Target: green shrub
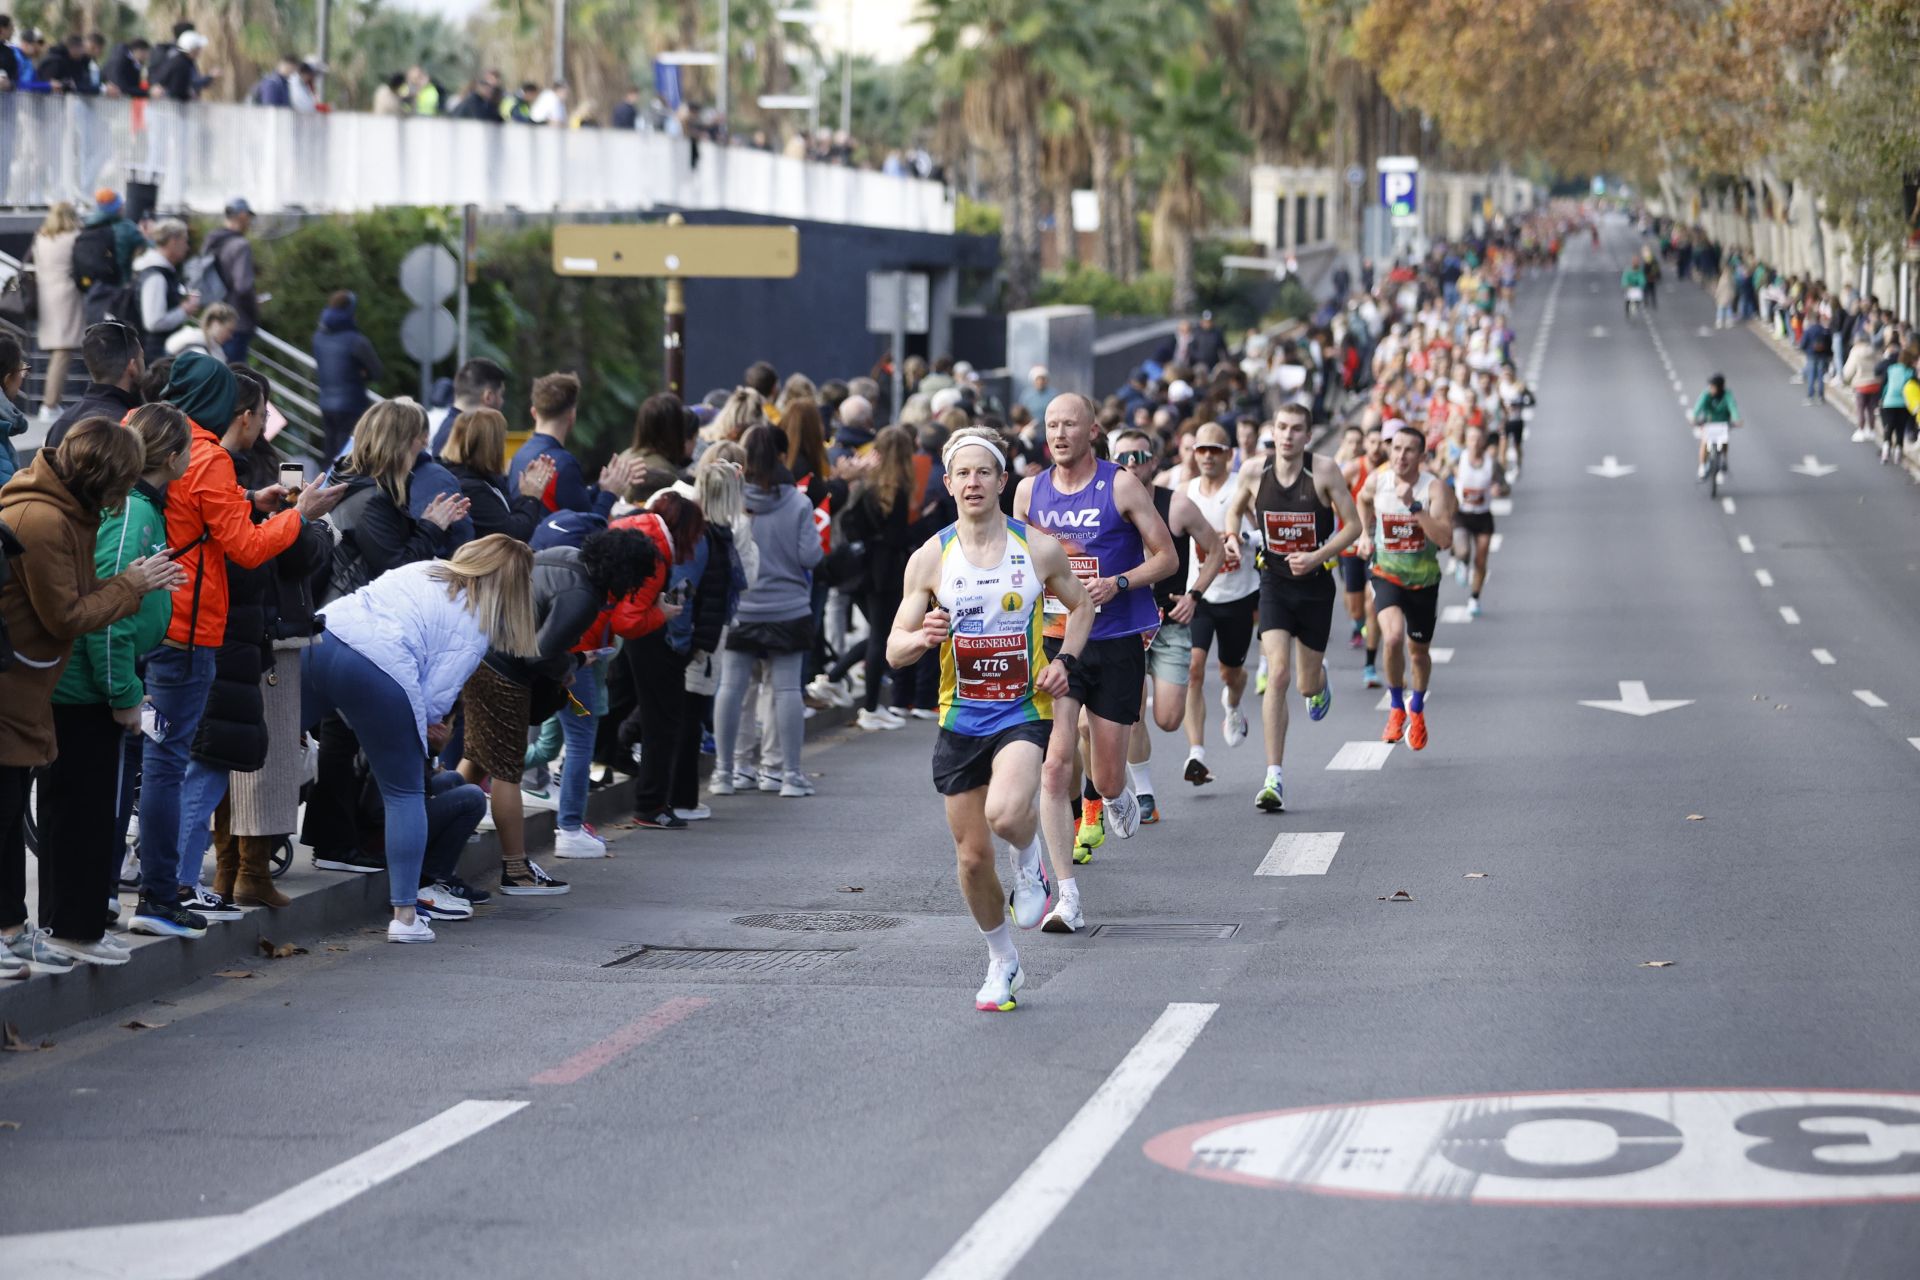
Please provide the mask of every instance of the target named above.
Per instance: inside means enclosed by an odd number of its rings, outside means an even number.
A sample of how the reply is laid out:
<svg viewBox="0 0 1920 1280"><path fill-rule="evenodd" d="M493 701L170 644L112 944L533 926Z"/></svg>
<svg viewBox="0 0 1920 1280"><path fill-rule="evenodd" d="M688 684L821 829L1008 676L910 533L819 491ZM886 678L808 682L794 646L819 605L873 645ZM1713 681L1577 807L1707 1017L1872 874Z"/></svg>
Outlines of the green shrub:
<svg viewBox="0 0 1920 1280"><path fill-rule="evenodd" d="M1157 316L1166 315L1170 307L1171 280L1164 275L1144 274L1130 282L1122 281L1099 269L1071 261L1063 271L1044 274L1036 292L1034 305L1084 305L1106 315Z"/></svg>
<svg viewBox="0 0 1920 1280"><path fill-rule="evenodd" d="M1001 233L1003 224L1002 210L999 205L974 200L962 192L956 195L955 228L956 233L998 237Z"/></svg>

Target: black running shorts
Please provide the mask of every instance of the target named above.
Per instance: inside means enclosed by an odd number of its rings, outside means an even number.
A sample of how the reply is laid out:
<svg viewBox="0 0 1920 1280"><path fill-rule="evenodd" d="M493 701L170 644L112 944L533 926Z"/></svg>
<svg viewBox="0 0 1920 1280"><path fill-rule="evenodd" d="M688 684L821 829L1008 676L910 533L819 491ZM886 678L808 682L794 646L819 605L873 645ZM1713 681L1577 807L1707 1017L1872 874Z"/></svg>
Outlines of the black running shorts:
<svg viewBox="0 0 1920 1280"><path fill-rule="evenodd" d="M1369 566L1367 560L1358 555L1340 557L1338 563L1344 589L1347 594L1358 594L1366 590L1369 574Z"/></svg>
<svg viewBox="0 0 1920 1280"><path fill-rule="evenodd" d="M1318 573L1308 580L1311 585L1303 587L1269 577L1263 579L1260 591L1258 627L1262 634L1275 630L1284 630L1309 649L1324 653L1328 642L1337 594L1330 574Z"/></svg>
<svg viewBox="0 0 1920 1280"><path fill-rule="evenodd" d="M1455 517L1455 526L1475 536L1490 535L1495 532L1495 519L1491 512L1477 513L1457 510Z"/></svg>
<svg viewBox="0 0 1920 1280"><path fill-rule="evenodd" d="M1147 672L1147 635L1136 634L1089 641L1069 677L1068 695L1093 714L1112 723L1131 725L1139 720L1142 709L1144 683ZM1049 637L1043 642L1050 661L1058 656L1062 641Z"/></svg>
<svg viewBox="0 0 1920 1280"><path fill-rule="evenodd" d="M1050 719L1019 723L987 736L962 735L942 728L938 732L934 750L932 768L936 790L943 796L959 795L988 786L991 780L994 759L1001 750L1016 742L1034 743L1044 755L1051 737L1053 723Z"/></svg>
<svg viewBox="0 0 1920 1280"><path fill-rule="evenodd" d="M1409 588L1376 575L1373 579L1376 612L1384 612L1390 608L1399 608L1403 613L1409 638L1423 644L1431 642L1437 621L1439 588L1437 584L1429 588Z"/></svg>
<svg viewBox="0 0 1920 1280"><path fill-rule="evenodd" d="M1194 616L1190 624L1192 649L1204 651L1217 645L1219 662L1230 669L1244 666L1251 645L1256 613L1256 600L1251 592L1245 597L1222 603L1214 603L1202 599L1197 602Z"/></svg>

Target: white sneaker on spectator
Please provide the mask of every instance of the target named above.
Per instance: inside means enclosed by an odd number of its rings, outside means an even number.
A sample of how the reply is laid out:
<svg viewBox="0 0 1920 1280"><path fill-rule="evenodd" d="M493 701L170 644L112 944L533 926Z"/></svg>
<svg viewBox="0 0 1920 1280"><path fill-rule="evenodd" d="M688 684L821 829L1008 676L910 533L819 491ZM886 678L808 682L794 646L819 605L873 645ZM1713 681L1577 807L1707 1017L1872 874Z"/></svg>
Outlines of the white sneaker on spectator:
<svg viewBox="0 0 1920 1280"><path fill-rule="evenodd" d="M181 906L210 920L239 920L244 918L244 911L229 900L213 892L203 885L196 884L181 897Z"/></svg>
<svg viewBox="0 0 1920 1280"><path fill-rule="evenodd" d="M712 809L705 805L697 805L690 808L674 808L673 812L676 817L688 822L712 819Z"/></svg>
<svg viewBox="0 0 1920 1280"><path fill-rule="evenodd" d="M836 707L844 708L853 706L853 698L844 683L830 680L825 674L814 678L808 685L806 691L820 701Z"/></svg>
<svg viewBox="0 0 1920 1280"><path fill-rule="evenodd" d="M126 964L131 954L125 949L109 943L104 939L86 942L48 937L47 944L49 950L70 960L80 963L104 966L116 966Z"/></svg>
<svg viewBox="0 0 1920 1280"><path fill-rule="evenodd" d="M455 920L471 918L474 913L472 903L457 895L447 885L437 882L419 890L417 894L417 914L423 912L433 918Z"/></svg>
<svg viewBox="0 0 1920 1280"><path fill-rule="evenodd" d="M391 943L430 943L435 941L435 936L425 917L416 911L415 921L411 924L405 924L397 919L390 921L387 931L387 940Z"/></svg>
<svg viewBox="0 0 1920 1280"><path fill-rule="evenodd" d="M863 710L857 714L856 723L858 728L866 731L896 730L904 727L905 721L884 712Z"/></svg>
<svg viewBox="0 0 1920 1280"><path fill-rule="evenodd" d="M132 948L118 936L111 931L103 935L102 941L107 945L118 950L124 954L131 955Z"/></svg>
<svg viewBox="0 0 1920 1280"><path fill-rule="evenodd" d="M45 929L30 929L23 926L15 934L0 938L0 942L16 959L29 965L33 973L67 973L73 968L73 961L53 949L49 942L49 931Z"/></svg>
<svg viewBox="0 0 1920 1280"><path fill-rule="evenodd" d="M523 786L521 790L524 808L530 811L536 810L554 812L558 807L558 785L557 780L554 785L544 790L527 788Z"/></svg>
<svg viewBox="0 0 1920 1280"><path fill-rule="evenodd" d="M608 856L605 842L590 827L584 826L574 829L558 828L555 836L554 857L570 859L600 859Z"/></svg>
<svg viewBox="0 0 1920 1280"><path fill-rule="evenodd" d="M124 857L118 880L119 887L124 890L138 890L141 886L139 863L137 855L133 848L129 847Z"/></svg>
<svg viewBox="0 0 1920 1280"><path fill-rule="evenodd" d="M26 979L31 975L31 969L28 963L17 956L9 949L0 946L0 981L12 979Z"/></svg>
<svg viewBox="0 0 1920 1280"><path fill-rule="evenodd" d="M782 789L782 778L777 775L763 772L758 775L757 788L762 793L779 793Z"/></svg>
<svg viewBox="0 0 1920 1280"><path fill-rule="evenodd" d="M779 795L784 798L801 798L813 796L816 790L811 783L803 774L788 774L779 789Z"/></svg>
<svg viewBox="0 0 1920 1280"><path fill-rule="evenodd" d="M714 796L731 796L737 794L737 777L729 770L716 769L711 776L708 785L708 793Z"/></svg>
<svg viewBox="0 0 1920 1280"><path fill-rule="evenodd" d="M936 711L926 708L914 708L909 713L912 718L922 720L935 720L939 717Z"/></svg>

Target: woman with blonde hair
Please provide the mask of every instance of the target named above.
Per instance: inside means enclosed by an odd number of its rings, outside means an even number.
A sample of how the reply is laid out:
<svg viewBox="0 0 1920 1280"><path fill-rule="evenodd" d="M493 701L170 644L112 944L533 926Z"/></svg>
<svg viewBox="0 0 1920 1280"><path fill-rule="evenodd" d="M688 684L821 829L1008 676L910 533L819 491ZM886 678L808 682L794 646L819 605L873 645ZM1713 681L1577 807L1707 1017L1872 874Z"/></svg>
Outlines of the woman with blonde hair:
<svg viewBox="0 0 1920 1280"><path fill-rule="evenodd" d="M438 459L460 484L461 495L468 500L476 536L501 533L527 543L547 511L541 498L556 468L551 456L538 457L523 470L520 483L512 492L507 489L506 458L507 420L499 411L482 407L456 416Z"/></svg>
<svg viewBox="0 0 1920 1280"><path fill-rule="evenodd" d="M393 917L387 930L390 943L432 942L434 933L416 911L421 868L428 859L443 860L447 851L428 849L426 761L446 741L454 703L490 648L522 656L539 652L532 586L533 553L527 546L503 535L492 535L463 546L449 561L404 564L324 608L324 633L302 654L304 723L310 726L335 711L356 734L383 800L386 860Z"/></svg>
<svg viewBox="0 0 1920 1280"><path fill-rule="evenodd" d="M34 239L31 255L35 268L38 312L36 344L49 355L40 414L49 423L58 416L73 354L82 346L84 329L84 302L72 275L72 253L81 225L71 204L61 201L50 208Z"/></svg>
<svg viewBox="0 0 1920 1280"><path fill-rule="evenodd" d="M701 431L702 438L711 443L726 441L738 444L748 429L767 422L766 403L760 393L747 386L736 387L719 411L713 422Z"/></svg>
<svg viewBox="0 0 1920 1280"><path fill-rule="evenodd" d="M814 382L803 373L796 372L789 375L785 381L776 402L776 407L782 416L782 423L788 406L800 400L819 401L819 392Z"/></svg>
<svg viewBox="0 0 1920 1280"><path fill-rule="evenodd" d="M355 426L351 451L334 467L330 482L347 485L347 490L330 520L340 535L324 600L336 599L399 566L435 558L438 536L469 512L472 503L465 497L445 493L431 502L417 521L409 513L408 485L415 462L427 447L430 431L427 413L416 401L403 397L376 403L363 414Z"/></svg>

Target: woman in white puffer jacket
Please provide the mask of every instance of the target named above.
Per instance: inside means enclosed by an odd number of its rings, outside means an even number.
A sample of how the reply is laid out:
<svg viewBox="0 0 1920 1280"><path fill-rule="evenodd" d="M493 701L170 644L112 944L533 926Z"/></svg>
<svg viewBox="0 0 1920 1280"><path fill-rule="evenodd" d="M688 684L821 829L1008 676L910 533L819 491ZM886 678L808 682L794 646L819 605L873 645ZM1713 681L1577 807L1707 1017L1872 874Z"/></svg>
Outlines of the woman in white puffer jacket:
<svg viewBox="0 0 1920 1280"><path fill-rule="evenodd" d="M337 711L357 735L383 800L392 921L389 941L430 943L435 935L415 911L417 887L427 841L426 760L444 742L454 702L490 647L521 657L538 656L531 586L532 552L526 544L496 533L463 546L449 561L411 563L390 571L323 609L325 629L313 647L303 652L304 723L312 726L328 711Z"/></svg>

